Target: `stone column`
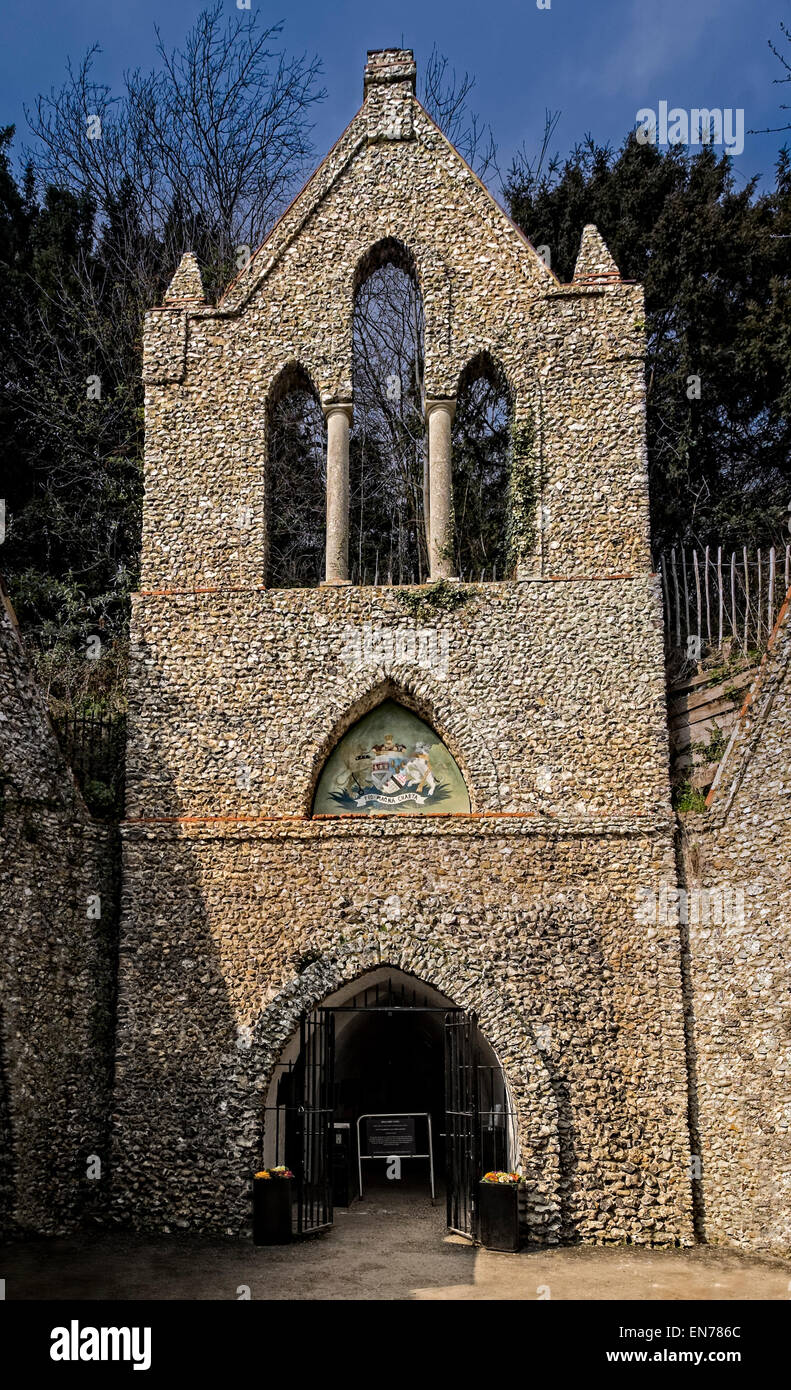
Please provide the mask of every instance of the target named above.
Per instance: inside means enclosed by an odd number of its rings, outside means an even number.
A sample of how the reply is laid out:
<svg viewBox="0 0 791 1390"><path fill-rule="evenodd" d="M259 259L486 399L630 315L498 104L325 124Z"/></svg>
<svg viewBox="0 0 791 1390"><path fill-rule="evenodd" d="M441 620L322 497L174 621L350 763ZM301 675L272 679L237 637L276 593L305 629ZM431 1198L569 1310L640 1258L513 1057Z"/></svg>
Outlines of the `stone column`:
<svg viewBox="0 0 791 1390"><path fill-rule="evenodd" d="M429 536L431 580L453 577L454 566L453 543L453 500L451 446L452 424L455 411L455 400L426 400L426 411L428 427L430 517Z"/></svg>
<svg viewBox="0 0 791 1390"><path fill-rule="evenodd" d="M349 432L352 415L352 404L347 402L325 404L323 408L327 424L326 535L326 559L325 584L349 584L348 548L349 544Z"/></svg>

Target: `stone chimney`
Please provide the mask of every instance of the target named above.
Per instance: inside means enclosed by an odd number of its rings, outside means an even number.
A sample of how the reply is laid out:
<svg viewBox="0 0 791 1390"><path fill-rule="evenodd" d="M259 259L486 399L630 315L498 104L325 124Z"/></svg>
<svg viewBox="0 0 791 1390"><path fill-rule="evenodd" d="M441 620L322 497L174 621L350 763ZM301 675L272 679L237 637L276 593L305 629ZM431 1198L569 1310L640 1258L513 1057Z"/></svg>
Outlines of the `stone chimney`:
<svg viewBox="0 0 791 1390"><path fill-rule="evenodd" d="M364 75L364 107L368 120L368 137L370 141L395 140L408 140L413 138L413 115L416 87L416 66L412 50L385 49L368 51Z"/></svg>
<svg viewBox="0 0 791 1390"><path fill-rule="evenodd" d="M368 50L367 61L364 73L364 88L366 95L370 86L376 84L386 84L407 82L413 95L416 90L416 64L412 50L385 49L381 50Z"/></svg>

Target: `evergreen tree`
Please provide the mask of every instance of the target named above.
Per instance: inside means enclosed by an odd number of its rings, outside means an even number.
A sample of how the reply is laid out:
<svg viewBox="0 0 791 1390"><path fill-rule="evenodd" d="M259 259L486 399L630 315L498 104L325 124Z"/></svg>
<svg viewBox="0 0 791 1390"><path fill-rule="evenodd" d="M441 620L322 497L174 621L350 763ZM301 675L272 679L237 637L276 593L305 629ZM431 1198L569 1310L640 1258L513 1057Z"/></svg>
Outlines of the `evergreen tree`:
<svg viewBox="0 0 791 1390"><path fill-rule="evenodd" d="M618 153L587 140L564 163L536 173L522 162L512 170L507 190L512 215L534 244L550 246L553 268L562 280L571 278L584 224L596 223L625 278L643 282L646 297L648 434L653 539L657 547L680 540L708 543L768 544L782 540L790 483L789 347L788 302L791 277L789 162L786 151L781 154L774 191L758 195L755 180L737 190L728 158L706 146L692 156L673 146L665 152L630 135Z"/></svg>

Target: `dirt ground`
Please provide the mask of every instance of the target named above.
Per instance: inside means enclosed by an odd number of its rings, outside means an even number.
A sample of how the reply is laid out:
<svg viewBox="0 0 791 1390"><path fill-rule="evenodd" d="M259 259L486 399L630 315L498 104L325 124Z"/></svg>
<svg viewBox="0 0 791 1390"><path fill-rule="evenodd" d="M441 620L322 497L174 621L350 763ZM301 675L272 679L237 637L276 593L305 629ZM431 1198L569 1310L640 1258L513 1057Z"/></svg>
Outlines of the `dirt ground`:
<svg viewBox="0 0 791 1390"><path fill-rule="evenodd" d="M432 1207L427 1196L391 1188L373 1192L365 1201L336 1212L333 1231L286 1247L255 1247L249 1242L177 1235L148 1238L105 1234L64 1239L33 1240L0 1247L0 1274L7 1299L237 1299L248 1296L255 1300L663 1300L787 1300L791 1295L791 1261L754 1257L712 1247L673 1251L580 1247L501 1254L480 1250L447 1233L443 1200Z"/></svg>

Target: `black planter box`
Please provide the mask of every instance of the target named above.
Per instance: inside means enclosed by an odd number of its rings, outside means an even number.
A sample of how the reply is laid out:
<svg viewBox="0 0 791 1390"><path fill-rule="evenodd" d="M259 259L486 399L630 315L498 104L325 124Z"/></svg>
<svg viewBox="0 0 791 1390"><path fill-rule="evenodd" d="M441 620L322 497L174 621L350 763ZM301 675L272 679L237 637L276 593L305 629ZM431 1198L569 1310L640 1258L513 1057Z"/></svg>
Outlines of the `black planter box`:
<svg viewBox="0 0 791 1390"><path fill-rule="evenodd" d="M253 1242L257 1245L286 1244L292 1240L292 1180L288 1178L253 1178Z"/></svg>
<svg viewBox="0 0 791 1390"><path fill-rule="evenodd" d="M513 1184L479 1182L478 1187L478 1239L486 1249L515 1252L520 1249L519 1221L519 1185Z"/></svg>

